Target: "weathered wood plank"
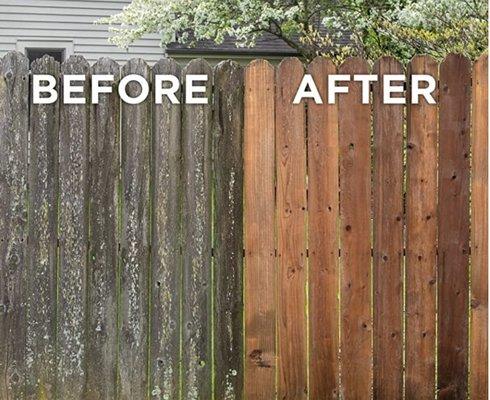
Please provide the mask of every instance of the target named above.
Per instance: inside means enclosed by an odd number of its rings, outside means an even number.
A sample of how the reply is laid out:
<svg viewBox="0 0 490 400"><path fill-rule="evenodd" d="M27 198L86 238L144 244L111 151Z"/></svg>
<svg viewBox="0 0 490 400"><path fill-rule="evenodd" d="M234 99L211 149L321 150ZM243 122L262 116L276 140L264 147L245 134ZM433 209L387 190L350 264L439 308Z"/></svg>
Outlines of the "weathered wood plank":
<svg viewBox="0 0 490 400"><path fill-rule="evenodd" d="M90 111L90 170L89 261L87 273L87 330L86 391L85 398L94 400L116 398L117 339L117 304L118 235L118 199L119 167L120 101L117 91L120 69L116 62L107 58L103 58L91 67L91 75L114 75L114 83L102 82L101 85L112 87L112 94L99 94L99 104L92 104Z"/></svg>
<svg viewBox="0 0 490 400"><path fill-rule="evenodd" d="M374 344L373 348L374 370L374 398L381 400L399 399L403 398L402 321L403 300L402 293L403 232L403 139L404 105L384 104L383 93L383 75L388 74L403 74L403 68L399 62L389 57L383 57L376 62L373 69L378 78L373 87L374 148L373 207L374 214L373 239L374 317L373 326Z"/></svg>
<svg viewBox="0 0 490 400"><path fill-rule="evenodd" d="M306 140L305 109L304 102L293 106L293 99L304 73L303 64L297 58L289 58L282 61L278 67L276 75L276 143L277 201L276 207L277 217L278 295L278 365L279 370L278 395L280 399L306 399L308 395L307 386L307 354L306 283Z"/></svg>
<svg viewBox="0 0 490 400"><path fill-rule="evenodd" d="M437 150L438 134L437 130L438 108L437 104L430 105L425 99L421 98L418 104L409 104L407 112L407 178L406 201L406 350L405 396L408 400L433 399L435 395L436 298L437 238ZM417 74L428 74L438 80L438 63L429 56L419 56L412 59L408 68L408 83L411 76ZM438 92L433 94L437 100Z"/></svg>
<svg viewBox="0 0 490 400"><path fill-rule="evenodd" d="M61 65L62 75L83 75L87 78L84 83L78 82L83 87L86 104L62 104L60 108L59 172L60 180L59 211L59 278L57 347L58 367L57 396L64 399L83 399L85 377L86 331L85 333L88 227L88 167L89 123L89 84L90 68L88 63L82 56L72 56Z"/></svg>
<svg viewBox="0 0 490 400"><path fill-rule="evenodd" d="M180 352L180 331L181 271L181 209L180 202L182 190L181 167L181 105L172 105L167 98L163 98L163 103L153 106L152 193L152 254L151 319L150 380L151 398L160 400L178 398L179 394ZM182 68L172 59L162 59L153 68L153 74L170 74L180 77ZM181 96L180 91L176 95L179 100Z"/></svg>
<svg viewBox="0 0 490 400"><path fill-rule="evenodd" d="M28 131L29 121L28 110L29 82L29 63L25 56L16 52L8 52L1 61L0 95L0 166L0 315L0 399L24 399L25 373L25 347L26 331L25 288L26 270L25 266L27 226L27 179Z"/></svg>
<svg viewBox="0 0 490 400"><path fill-rule="evenodd" d="M336 68L333 62L323 57L318 57L308 66L308 71L312 76L321 94L324 104L317 104L312 100L308 100L308 238L309 260L309 311L310 343L309 372L310 370L309 393L311 399L327 399L331 400L339 398L339 304L338 300L339 268L338 250L339 246L339 167L338 104L327 104L327 75L336 73Z"/></svg>
<svg viewBox="0 0 490 400"><path fill-rule="evenodd" d="M211 328L211 289L211 190L212 186L211 175L211 135L212 113L211 97L212 93L212 69L202 58L191 61L185 68L183 74L207 75L207 81L202 84L206 91L200 95L208 99L208 104L184 104L183 109L182 127L183 143L183 169L184 189L183 212L183 319L183 383L183 398L189 400L210 398L211 394L212 363L211 344L212 333Z"/></svg>
<svg viewBox="0 0 490 400"><path fill-rule="evenodd" d="M370 105L361 103L361 83L352 81L347 84L350 93L339 95L337 100L339 105L340 191L341 269L341 387L342 397L347 400L371 397L372 391L372 346L371 289L371 160L370 137L371 118ZM350 58L343 63L339 70L339 74L367 74L369 69L366 61L358 58Z"/></svg>
<svg viewBox="0 0 490 400"><path fill-rule="evenodd" d="M27 270L27 347L26 397L30 399L46 398L51 399L55 398L56 371L56 309L57 287L57 207L59 176L58 164L59 118L59 101L52 104L33 104L31 99L30 130L29 183L29 238ZM47 74L55 77L59 86L60 64L52 58L46 56L31 63L31 74Z"/></svg>
<svg viewBox="0 0 490 400"><path fill-rule="evenodd" d="M440 399L467 399L468 349L468 295L469 229L469 190L470 168L469 160L470 132L470 101L471 83L470 62L464 57L451 54L442 62L440 69L439 158L439 183L438 198L439 204L438 259L438 386Z"/></svg>
<svg viewBox="0 0 490 400"><path fill-rule="evenodd" d="M243 382L242 340L243 323L242 278L243 246L243 163L242 150L243 128L243 69L236 62L226 61L217 65L214 71L214 94L215 108L213 126L214 190L214 258L215 302L214 306L215 326L215 397L224 400L238 400L242 398Z"/></svg>
<svg viewBox="0 0 490 400"><path fill-rule="evenodd" d="M151 101L149 97L140 104L130 104L122 101L121 114L121 159L122 163L121 236L121 269L120 318L121 324L119 342L119 364L120 400L146 399L148 394L148 320L150 221L150 194L149 190L150 170L150 155ZM121 78L133 74L140 75L149 82L150 78L150 67L141 59L132 59L121 68ZM127 92L130 97L137 97L141 92L141 85L133 80L127 87Z"/></svg>
<svg viewBox="0 0 490 400"><path fill-rule="evenodd" d="M486 400L488 396L488 54L479 58L474 65L473 74L472 124L473 128L471 144L472 150L471 195L471 241L472 245L471 254L471 305L470 370L470 399L475 400Z"/></svg>
<svg viewBox="0 0 490 400"><path fill-rule="evenodd" d="M255 60L246 69L245 75L244 122L244 235L245 257L245 353L244 394L246 399L269 400L275 398L276 344L276 299L275 246L275 178L274 158L275 140L275 92L274 88L275 74L274 67L264 60Z"/></svg>

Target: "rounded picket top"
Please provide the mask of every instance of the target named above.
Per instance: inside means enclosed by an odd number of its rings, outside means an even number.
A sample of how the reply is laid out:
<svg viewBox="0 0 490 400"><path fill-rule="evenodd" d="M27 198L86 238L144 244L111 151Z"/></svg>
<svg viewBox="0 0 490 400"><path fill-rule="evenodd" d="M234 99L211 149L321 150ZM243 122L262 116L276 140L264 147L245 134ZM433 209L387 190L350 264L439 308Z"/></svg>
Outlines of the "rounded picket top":
<svg viewBox="0 0 490 400"><path fill-rule="evenodd" d="M316 56L308 65L307 69L308 73L313 74L316 72L319 73L332 74L336 73L337 68L335 64L330 57L320 56Z"/></svg>
<svg viewBox="0 0 490 400"><path fill-rule="evenodd" d="M106 57L100 57L96 62L91 68L92 74L110 74L114 75L114 80L118 80L119 75L120 71L120 65L114 60L110 58Z"/></svg>
<svg viewBox="0 0 490 400"><path fill-rule="evenodd" d="M29 72L29 60L24 54L17 51L8 51L1 60L1 66L2 74L6 79L10 79L16 76L27 76Z"/></svg>
<svg viewBox="0 0 490 400"><path fill-rule="evenodd" d="M222 87L227 85L227 83L231 84L232 86L243 87L243 68L240 64L235 61L231 60L224 60L217 64L214 68L214 82L215 86Z"/></svg>
<svg viewBox="0 0 490 400"><path fill-rule="evenodd" d="M339 66L338 70L339 74L365 74L369 73L371 69L368 62L364 59L360 57L349 57Z"/></svg>
<svg viewBox="0 0 490 400"><path fill-rule="evenodd" d="M296 72L300 70L304 72L305 67L303 63L299 58L295 57L287 57L283 59L282 59L277 68L278 73L278 77L282 75L284 73L289 73L290 71L294 71Z"/></svg>
<svg viewBox="0 0 490 400"><path fill-rule="evenodd" d="M419 74L430 73L425 71L432 71L430 72L433 76L434 72L438 75L438 61L430 55L422 54L414 55L407 65L407 75L414 74Z"/></svg>
<svg viewBox="0 0 490 400"><path fill-rule="evenodd" d="M153 71L154 75L161 74L165 74L174 75L180 78L182 67L172 58L161 58L153 67Z"/></svg>
<svg viewBox="0 0 490 400"><path fill-rule="evenodd" d="M246 69L259 68L264 68L275 69L275 68L268 60L262 59L255 59L251 61L250 61L248 65L247 64Z"/></svg>
<svg viewBox="0 0 490 400"><path fill-rule="evenodd" d="M121 71L121 76L125 76L133 74L140 75L144 77L144 78L148 80L150 68L144 59L140 58L132 58L126 62L126 64L122 66Z"/></svg>
<svg viewBox="0 0 490 400"><path fill-rule="evenodd" d="M87 60L83 56L79 55L71 55L68 59L63 62L61 66L61 71L63 75L74 75L78 74L82 75L88 75L90 70L90 66Z"/></svg>
<svg viewBox="0 0 490 400"><path fill-rule="evenodd" d="M47 74L57 76L60 74L60 63L51 56L46 54L39 58L34 60L31 64L30 69L33 74Z"/></svg>
<svg viewBox="0 0 490 400"><path fill-rule="evenodd" d="M212 81L211 81L213 74L212 68L206 60L202 58L197 58L192 60L184 67L183 71L183 75L196 74L207 74L211 79L208 79L208 84L212 84Z"/></svg>
<svg viewBox="0 0 490 400"><path fill-rule="evenodd" d="M374 63L372 70L374 74L404 74L404 67L402 63L395 58L391 56L380 56Z"/></svg>
<svg viewBox="0 0 490 400"><path fill-rule="evenodd" d="M440 74L442 75L446 73L454 74L457 70L465 74L470 73L471 69L471 62L469 58L461 54L455 53L449 53L442 61L440 65ZM452 79L458 79L455 75Z"/></svg>
<svg viewBox="0 0 490 400"><path fill-rule="evenodd" d="M488 63L488 53L484 53L477 58L474 63L474 68L478 65L485 66L483 67L487 68L486 66Z"/></svg>

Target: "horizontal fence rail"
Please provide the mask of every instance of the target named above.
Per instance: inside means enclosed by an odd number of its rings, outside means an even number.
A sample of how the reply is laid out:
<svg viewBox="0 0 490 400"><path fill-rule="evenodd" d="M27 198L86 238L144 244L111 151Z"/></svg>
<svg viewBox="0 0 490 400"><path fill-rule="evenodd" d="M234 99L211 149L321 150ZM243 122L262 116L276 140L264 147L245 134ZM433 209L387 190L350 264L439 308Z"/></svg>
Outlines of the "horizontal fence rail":
<svg viewBox="0 0 490 400"><path fill-rule="evenodd" d="M247 400L298 399L487 399L487 270L488 56L474 62L453 53L440 63L427 56L417 56L406 66L387 56L373 64L353 57L339 65L320 57L306 65L292 57L275 66L257 59L244 68L229 60L212 68L201 58L182 66L167 58L151 67L138 58L122 66L104 57L91 67L83 57L71 57L62 64L47 56L30 64L24 55L12 51L0 60L0 400L185 399ZM385 74L406 75L408 97L412 74L427 74L436 78L435 104L386 104L383 100ZM32 99L32 74L53 75L59 89L66 74L83 75L85 104L35 104ZM156 75L175 75L183 84L174 95L183 100L189 75L206 75L205 104L175 104L165 96L161 104L152 101ZM369 86L370 103L362 103L363 87L360 81L344 82L350 92L339 94L334 105L326 101L328 74L377 74L381 78ZM150 97L137 105L121 101L117 88L120 80L133 73L150 82ZM305 72L311 74L325 103L318 104L312 99L292 103ZM91 75L113 75L112 94L100 93L98 104L91 104ZM133 81L127 87L128 96L138 96L143 88Z"/></svg>

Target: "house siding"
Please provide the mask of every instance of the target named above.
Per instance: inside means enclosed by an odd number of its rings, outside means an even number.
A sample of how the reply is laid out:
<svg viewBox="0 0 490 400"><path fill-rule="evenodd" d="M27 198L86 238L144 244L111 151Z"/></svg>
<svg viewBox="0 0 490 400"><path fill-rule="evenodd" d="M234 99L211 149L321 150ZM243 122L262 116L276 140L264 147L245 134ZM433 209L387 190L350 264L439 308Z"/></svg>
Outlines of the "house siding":
<svg viewBox="0 0 490 400"><path fill-rule="evenodd" d="M90 0L86 1L76 0L0 0L0 56L11 50L23 50L25 45L34 43L42 47L45 42L50 47L55 47L56 42L60 42L60 47L67 45L70 53L83 55L91 64L101 57L108 56L122 63L132 58L141 57L151 65L164 56L165 52L160 45L160 39L157 34L147 35L130 46L128 50L122 49L107 42L110 35L107 25L97 25L93 22L102 17L112 15L122 10L132 0Z"/></svg>

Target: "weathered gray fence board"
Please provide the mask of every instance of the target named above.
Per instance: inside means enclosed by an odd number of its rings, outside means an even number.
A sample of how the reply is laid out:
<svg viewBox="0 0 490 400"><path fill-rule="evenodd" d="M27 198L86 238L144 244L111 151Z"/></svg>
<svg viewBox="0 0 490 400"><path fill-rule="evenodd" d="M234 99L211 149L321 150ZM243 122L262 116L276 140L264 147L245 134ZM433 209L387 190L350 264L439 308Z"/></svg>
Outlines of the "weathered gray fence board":
<svg viewBox="0 0 490 400"><path fill-rule="evenodd" d="M103 83L107 86L111 85L114 91L110 94L100 94L99 103L91 105L89 158L90 162L89 239L89 258L87 274L87 354L86 370L87 376L85 399L116 399L117 331L117 279L118 257L118 206L120 101L117 91L120 68L116 62L107 58L102 58L91 69L92 74L109 74L115 76L114 84Z"/></svg>
<svg viewBox="0 0 490 400"><path fill-rule="evenodd" d="M181 168L181 105L172 103L165 97L162 104L153 105L152 172L152 251L151 262L152 274L151 297L151 347L150 351L151 363L150 388L152 400L177 399L179 395L180 359L180 310L181 288L181 239L180 198L182 191ZM175 61L166 58L157 63L153 68L153 74L170 74L180 77L181 69ZM175 95L180 99L180 91Z"/></svg>
<svg viewBox="0 0 490 400"><path fill-rule="evenodd" d="M243 95L244 71L237 63L226 61L217 65L214 71L214 107L213 136L214 182L214 262L215 300L214 305L215 327L215 398L225 400L242 399L243 380L242 341L243 310L242 289L243 235L243 167L242 150L243 128Z"/></svg>
<svg viewBox="0 0 490 400"><path fill-rule="evenodd" d="M210 398L212 362L211 351L211 184L211 133L212 109L210 104L197 105L192 103L183 105L182 133L183 137L183 173L184 185L183 208L183 322L183 383L183 398L189 400ZM208 78L204 95L210 99L212 83L212 70L204 60L198 59L190 62L185 68L183 74L206 74Z"/></svg>
<svg viewBox="0 0 490 400"><path fill-rule="evenodd" d="M89 102L88 97L90 68L88 63L82 56L71 56L61 67L62 75L85 75L87 79L83 85L87 104L62 104L60 114L60 138L59 143L60 157L59 172L60 176L59 241L59 280L57 348L58 368L57 396L65 400L74 399L83 399L83 391L85 380L85 340L87 247L88 241L88 157L89 122Z"/></svg>
<svg viewBox="0 0 490 400"><path fill-rule="evenodd" d="M43 398L50 399L54 398L56 378L56 315L57 275L57 215L58 177L59 101L53 104L31 104L30 125L29 192L29 243L27 257L27 358L26 391L27 398L34 399ZM47 56L32 63L31 68L32 74L48 74L57 78L59 87L60 64L52 58Z"/></svg>
<svg viewBox="0 0 490 400"><path fill-rule="evenodd" d="M26 319L24 291L25 275L25 253L27 226L27 170L28 116L28 59L21 54L12 52L5 55L1 62L0 91L0 256L0 399L22 399L24 395L25 351L25 331Z"/></svg>
<svg viewBox="0 0 490 400"><path fill-rule="evenodd" d="M134 105L123 102L121 124L122 156L122 190L121 275L120 317L122 325L120 334L119 377L121 388L120 398L124 400L143 399L147 398L148 387L147 383L148 355L148 292L149 270L149 233L150 229L149 210L150 130L150 103L151 99L147 98L144 102ZM121 77L132 74L137 74L150 81L150 69L142 59L132 59L122 68ZM139 83L131 82L127 87L128 96L134 97L142 93Z"/></svg>

